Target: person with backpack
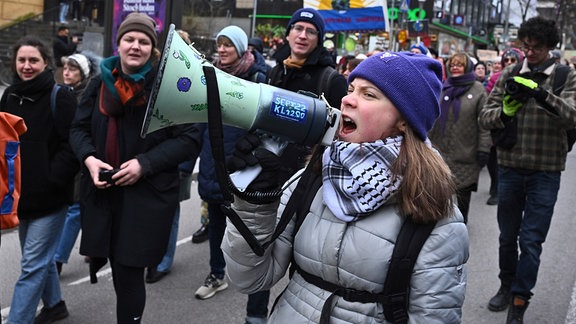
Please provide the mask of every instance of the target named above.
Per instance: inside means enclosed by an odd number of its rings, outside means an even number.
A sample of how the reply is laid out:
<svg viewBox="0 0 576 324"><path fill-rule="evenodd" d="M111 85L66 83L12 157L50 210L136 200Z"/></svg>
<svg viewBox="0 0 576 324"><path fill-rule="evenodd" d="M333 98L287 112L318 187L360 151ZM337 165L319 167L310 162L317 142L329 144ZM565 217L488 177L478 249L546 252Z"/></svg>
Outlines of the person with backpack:
<svg viewBox="0 0 576 324"><path fill-rule="evenodd" d="M231 283L246 294L269 289L282 279L291 267L290 281L277 301L269 319L270 323L407 323L460 323L465 292L469 251L468 231L455 201L455 188L450 169L428 140L428 132L440 114L439 99L442 87L442 65L434 59L418 54L386 52L373 55L360 63L348 77L348 94L343 97L340 108L342 115L336 139L323 151L317 148L307 167L288 182L281 198L270 202L235 198L232 208L259 242L267 241L284 218L283 211L297 206L296 216L288 211L289 223L263 253L254 252L236 226L229 222L222 245ZM227 164L230 171L240 169L253 158L262 166L262 173L248 186L259 190L274 189L282 185L276 170L280 162L277 156L259 147L259 142L246 137ZM409 236L398 234L409 224L430 230L424 235L415 234L421 245L408 259L398 257L396 250L408 249L412 241ZM400 281L398 300L395 294L383 293L383 289Z"/></svg>
<svg viewBox="0 0 576 324"><path fill-rule="evenodd" d="M479 116L481 126L501 134L497 143L498 181L498 199L497 218L500 232L499 241L499 270L500 288L487 304L490 311L502 311L509 307L506 323L522 323L537 277L542 247L550 227L560 185L561 172L565 169L569 144L566 133L576 125L576 71L562 72L563 67L555 61L550 52L560 40L559 31L555 21L538 16L523 22L518 31L518 38L525 56L522 64L506 67L487 100ZM564 82L557 85L560 75L564 74Z"/></svg>
<svg viewBox="0 0 576 324"><path fill-rule="evenodd" d="M68 310L61 295L60 284L54 257L60 238L68 207L72 200L74 177L79 168L79 164L75 157L69 144L69 131L77 104L72 92L62 88L54 96L55 105L51 105L52 95L55 85L54 75L51 68L52 61L51 50L42 40L34 36L27 36L17 41L12 52L12 66L15 82L5 90L0 101L0 110L23 118L28 130L20 137L21 147L21 194L18 206L18 216L20 223L18 230L22 254L21 265L21 274L15 285L7 323L48 323L68 317ZM43 304L41 311L35 319L36 310L41 299Z"/></svg>

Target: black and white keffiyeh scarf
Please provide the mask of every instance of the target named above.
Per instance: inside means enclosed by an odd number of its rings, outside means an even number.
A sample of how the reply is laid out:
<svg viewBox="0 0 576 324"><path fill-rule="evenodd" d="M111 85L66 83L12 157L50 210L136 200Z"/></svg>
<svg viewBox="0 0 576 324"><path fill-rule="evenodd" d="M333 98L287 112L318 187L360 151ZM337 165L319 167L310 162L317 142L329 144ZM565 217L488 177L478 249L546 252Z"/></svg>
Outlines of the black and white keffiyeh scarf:
<svg viewBox="0 0 576 324"><path fill-rule="evenodd" d="M398 156L403 138L402 136L398 136L367 143L353 143L338 141L334 141L330 147L326 149L323 155L322 173L323 177L323 199L327 206L337 218L347 222L351 222L376 210L392 197L398 190L402 180L401 176L393 175L389 168Z"/></svg>

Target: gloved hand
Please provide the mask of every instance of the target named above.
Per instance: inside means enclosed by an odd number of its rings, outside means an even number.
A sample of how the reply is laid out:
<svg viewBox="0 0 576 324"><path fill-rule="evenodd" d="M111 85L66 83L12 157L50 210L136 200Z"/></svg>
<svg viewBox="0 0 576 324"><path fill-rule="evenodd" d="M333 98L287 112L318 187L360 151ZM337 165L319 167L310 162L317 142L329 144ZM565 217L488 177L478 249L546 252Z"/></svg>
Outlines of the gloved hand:
<svg viewBox="0 0 576 324"><path fill-rule="evenodd" d="M226 166L228 171L232 173L236 171L245 169L247 167L256 165L258 161L252 152L261 145L260 139L257 135L249 133L239 139L235 144L234 150L232 156L230 156L226 162Z"/></svg>
<svg viewBox="0 0 576 324"><path fill-rule="evenodd" d="M506 95L504 96L503 105L503 112L506 116L510 117L514 117L517 111L522 107L523 103L511 98L511 96L510 95Z"/></svg>
<svg viewBox="0 0 576 324"><path fill-rule="evenodd" d="M544 101L548 93L538 85L535 81L519 76L515 76L507 80L506 89L507 93L511 96L512 99L516 99L518 101L526 101L531 97L536 99L540 101Z"/></svg>
<svg viewBox="0 0 576 324"><path fill-rule="evenodd" d="M489 157L489 153L487 152L478 151L477 154L476 160L479 166L482 168L488 163Z"/></svg>
<svg viewBox="0 0 576 324"><path fill-rule="evenodd" d="M279 177L281 164L279 156L262 147L260 139L257 135L251 134L247 134L238 140L235 145L235 149L232 155L227 161L227 168L230 173L242 170L246 168L257 164L261 166L262 170L258 176L249 184L248 189L259 191L263 191L272 189L276 189L279 185Z"/></svg>

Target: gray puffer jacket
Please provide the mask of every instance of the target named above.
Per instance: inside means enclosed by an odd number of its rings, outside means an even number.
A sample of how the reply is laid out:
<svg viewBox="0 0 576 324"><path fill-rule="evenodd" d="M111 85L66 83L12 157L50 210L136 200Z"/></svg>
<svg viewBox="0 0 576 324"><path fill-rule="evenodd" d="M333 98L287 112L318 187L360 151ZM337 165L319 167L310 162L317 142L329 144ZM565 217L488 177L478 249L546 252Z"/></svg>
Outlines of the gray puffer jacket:
<svg viewBox="0 0 576 324"><path fill-rule="evenodd" d="M346 223L336 218L323 202L321 187L311 205L310 211L293 241L294 219L261 258L255 255L236 228L229 221L222 244L230 282L245 294L272 288L286 273L293 254L296 262L303 270L340 286L373 293L381 293L396 239L403 221L394 203L381 207L376 213L354 222ZM418 258L411 278L409 304L409 323L460 323L467 278L466 264L469 254L468 234L461 215L456 206L453 214L439 222L424 245ZM319 323L322 308L330 293L307 282L296 271L271 314L269 323ZM233 207L260 242L268 241L296 185L294 182L284 193L279 204L255 205L237 199ZM330 323L386 323L381 305L376 303L354 303L337 296L332 310Z"/></svg>

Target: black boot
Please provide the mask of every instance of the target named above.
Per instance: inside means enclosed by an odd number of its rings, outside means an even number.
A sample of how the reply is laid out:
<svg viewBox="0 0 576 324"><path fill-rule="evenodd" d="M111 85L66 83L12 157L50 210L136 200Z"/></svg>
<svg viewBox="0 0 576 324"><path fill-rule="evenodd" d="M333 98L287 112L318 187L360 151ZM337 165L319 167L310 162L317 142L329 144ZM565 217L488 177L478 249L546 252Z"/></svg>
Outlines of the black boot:
<svg viewBox="0 0 576 324"><path fill-rule="evenodd" d="M524 313L527 308L529 304L528 300L522 296L516 295L512 298L512 302L509 308L507 318L506 324L523 324L523 319Z"/></svg>
<svg viewBox="0 0 576 324"><path fill-rule="evenodd" d="M490 311L497 312L505 310L508 306L510 302L511 295L510 294L510 287L502 284L496 295L491 298L488 305L488 308Z"/></svg>
<svg viewBox="0 0 576 324"><path fill-rule="evenodd" d="M92 284L97 283L97 277L96 275L99 270L107 263L107 258L97 257L91 257L90 260L89 265L90 281Z"/></svg>
<svg viewBox="0 0 576 324"><path fill-rule="evenodd" d="M203 224L200 229L195 232L192 236L192 243L201 243L207 240L208 238L208 229L206 224Z"/></svg>

